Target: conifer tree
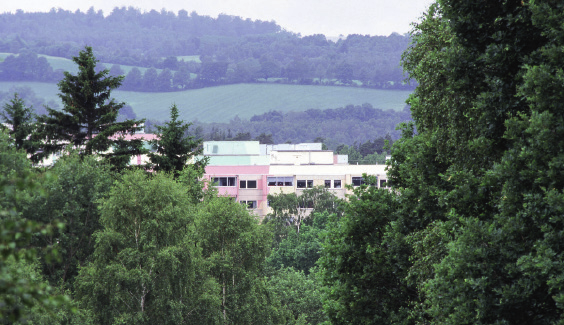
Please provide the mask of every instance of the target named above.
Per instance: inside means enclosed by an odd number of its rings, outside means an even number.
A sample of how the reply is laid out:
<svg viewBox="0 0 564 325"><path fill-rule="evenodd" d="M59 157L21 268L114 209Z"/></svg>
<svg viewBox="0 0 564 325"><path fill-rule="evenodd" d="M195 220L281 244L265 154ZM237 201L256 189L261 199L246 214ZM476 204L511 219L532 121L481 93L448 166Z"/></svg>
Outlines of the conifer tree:
<svg viewBox="0 0 564 325"><path fill-rule="evenodd" d="M95 58L91 47L87 47L72 59L78 65L79 71L75 76L65 71L65 76L58 84L60 91L59 96L64 104L61 112L47 107L48 115L37 117L41 128L33 137L44 141L43 150L32 157L33 161L39 161L50 154L62 150L70 144L79 149L81 155L88 155L97 154L115 157L111 154L105 154L112 145L116 145L127 134L133 134L145 120L128 120L121 122L116 122L120 110L126 103L116 101L111 97L111 91L118 88L122 84L123 76L115 77L110 76L107 69L96 72L97 59ZM129 151L120 150L120 155L129 156L143 152L141 140L132 140Z"/></svg>
<svg viewBox="0 0 564 325"><path fill-rule="evenodd" d="M153 165L154 170L159 171L174 172L176 177L186 164L190 158L201 153L203 149L200 147L202 139L196 139L192 136L186 136L185 134L188 130L191 124L178 119L178 108L174 103L171 108L171 120L165 123L165 126L157 126L158 140L153 140L152 143L155 152L149 154L150 160ZM203 160L195 163L199 166L207 162Z"/></svg>
<svg viewBox="0 0 564 325"><path fill-rule="evenodd" d="M26 107L22 98L15 92L14 98L10 100L10 103L7 103L3 106L4 110L0 112L0 117L2 118L3 122L9 124L10 129L9 133L13 140L17 149L21 150L25 150L29 153L33 151L34 145L28 138L33 129L33 122L34 116L32 107Z"/></svg>

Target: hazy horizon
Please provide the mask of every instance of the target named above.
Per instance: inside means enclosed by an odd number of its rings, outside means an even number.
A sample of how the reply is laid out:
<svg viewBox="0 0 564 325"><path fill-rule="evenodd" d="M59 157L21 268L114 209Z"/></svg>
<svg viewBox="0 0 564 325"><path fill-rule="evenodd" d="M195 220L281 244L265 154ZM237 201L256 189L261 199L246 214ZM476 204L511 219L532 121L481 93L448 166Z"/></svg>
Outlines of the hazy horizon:
<svg viewBox="0 0 564 325"><path fill-rule="evenodd" d="M185 1L175 0L162 0L158 1L142 0L135 1L131 0L56 0L50 1L29 0L7 1L0 3L0 13L10 12L15 13L19 8L25 12L47 12L53 8L60 8L66 10L86 12L92 6L96 11L102 10L106 16L116 7L133 7L145 11L155 10L160 11L164 9L177 14L179 10L194 11L201 15L205 15L215 17L219 14L238 16L255 20L274 21L286 30L303 35L323 34L329 37L352 34L389 35L394 32L401 34L407 33L411 29L410 24L420 18L422 14L433 1L429 0L402 0L393 2L381 0L368 1L364 0L310 0L306 1L294 0L189 0Z"/></svg>

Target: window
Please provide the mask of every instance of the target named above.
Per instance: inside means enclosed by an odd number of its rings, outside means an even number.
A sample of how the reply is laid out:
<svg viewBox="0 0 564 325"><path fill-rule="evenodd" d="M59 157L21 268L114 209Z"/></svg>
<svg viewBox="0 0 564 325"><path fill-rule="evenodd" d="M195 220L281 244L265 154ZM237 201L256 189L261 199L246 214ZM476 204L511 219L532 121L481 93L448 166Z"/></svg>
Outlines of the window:
<svg viewBox="0 0 564 325"><path fill-rule="evenodd" d="M240 188L242 189L249 188L249 189L253 188L257 188L257 181L255 180L240 180Z"/></svg>
<svg viewBox="0 0 564 325"><path fill-rule="evenodd" d="M214 177L213 179L213 183L217 186L223 187L224 186L236 186L236 177Z"/></svg>
<svg viewBox="0 0 564 325"><path fill-rule="evenodd" d="M387 187L387 180L380 180L380 187L383 188Z"/></svg>
<svg viewBox="0 0 564 325"><path fill-rule="evenodd" d="M291 177L267 177L268 186L293 186L293 177L289 176Z"/></svg>
<svg viewBox="0 0 564 325"><path fill-rule="evenodd" d="M362 177L352 177L352 180L353 186L359 186L365 183L364 182L364 181Z"/></svg>
<svg viewBox="0 0 564 325"><path fill-rule="evenodd" d="M341 188L341 180L334 180L334 188Z"/></svg>
<svg viewBox="0 0 564 325"><path fill-rule="evenodd" d="M326 188L331 188L331 180L326 180L324 181L325 187Z"/></svg>
<svg viewBox="0 0 564 325"><path fill-rule="evenodd" d="M372 177L369 179L375 182L367 183L367 181L362 177L352 177L353 186L358 186L367 184L368 185L373 186L377 186L377 181L378 180L374 181L376 179Z"/></svg>
<svg viewBox="0 0 564 325"><path fill-rule="evenodd" d="M313 188L313 180L297 180L297 188Z"/></svg>
<svg viewBox="0 0 564 325"><path fill-rule="evenodd" d="M241 204L246 206L247 209L256 209L257 207L257 201L240 201Z"/></svg>

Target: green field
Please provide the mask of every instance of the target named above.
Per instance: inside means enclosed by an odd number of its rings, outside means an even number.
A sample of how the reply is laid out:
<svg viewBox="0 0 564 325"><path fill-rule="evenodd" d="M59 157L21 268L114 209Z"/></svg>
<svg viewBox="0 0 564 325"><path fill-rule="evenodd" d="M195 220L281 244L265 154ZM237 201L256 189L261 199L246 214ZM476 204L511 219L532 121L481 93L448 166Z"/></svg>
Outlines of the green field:
<svg viewBox="0 0 564 325"><path fill-rule="evenodd" d="M113 92L115 98L132 106L138 117L151 119L164 120L169 117L169 109L172 103L176 103L179 109L180 117L187 121L198 120L204 122L227 122L235 116L246 119L272 110L285 111L302 111L312 108L322 109L343 107L349 104L358 105L369 102L374 108L401 110L405 107L405 102L411 91L385 90L343 87L312 86L273 84L237 84L176 92L152 93L121 91ZM7 91L14 86L29 86L34 90L37 96L58 101L58 87L54 84L27 82L0 82L0 91Z"/></svg>
<svg viewBox="0 0 564 325"><path fill-rule="evenodd" d="M37 56L45 57L53 69L54 70L61 69L69 72L75 74L78 70L76 64L71 60L66 58L50 56L41 54ZM123 70L126 75L130 70L136 66L120 65L121 69ZM15 55L12 53L0 53L0 62L10 55ZM99 62L102 64L104 64L107 69L110 69L113 63ZM148 69L143 67L136 67L143 73ZM156 69L159 74L162 69Z"/></svg>

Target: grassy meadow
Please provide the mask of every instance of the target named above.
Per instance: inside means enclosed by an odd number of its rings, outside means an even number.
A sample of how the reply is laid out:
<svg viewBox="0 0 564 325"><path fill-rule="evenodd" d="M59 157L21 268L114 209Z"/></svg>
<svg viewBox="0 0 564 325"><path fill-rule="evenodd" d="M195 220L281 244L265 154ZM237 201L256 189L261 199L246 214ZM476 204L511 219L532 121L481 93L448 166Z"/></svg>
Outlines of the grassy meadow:
<svg viewBox="0 0 564 325"><path fill-rule="evenodd" d="M61 69L69 72L75 74L79 71L75 63L70 59L39 54L40 57L45 57L47 61L51 66L54 70ZM136 66L119 65L126 75L128 72ZM7 57L11 55L18 55L13 53L0 53L0 63ZM113 64L113 63L100 62L99 64L103 64L109 70ZM149 68L140 67L136 67L143 73ZM158 73L163 69L156 69Z"/></svg>
<svg viewBox="0 0 564 325"><path fill-rule="evenodd" d="M168 118L171 104L176 103L179 109L180 117L187 121L198 120L204 122L227 122L232 118L236 116L247 119L255 115L274 110L283 111L301 111L313 108L323 109L343 107L349 104L358 105L369 102L374 108L402 110L411 91L385 90L346 87L273 84L237 84L223 86L189 90L177 92L153 93L124 91L114 91L113 95L116 100L125 102L131 106L139 118L163 120ZM32 82L0 82L0 90L5 92L15 87L27 86L33 89L37 96L50 100L60 101L57 95L58 91L56 84Z"/></svg>

